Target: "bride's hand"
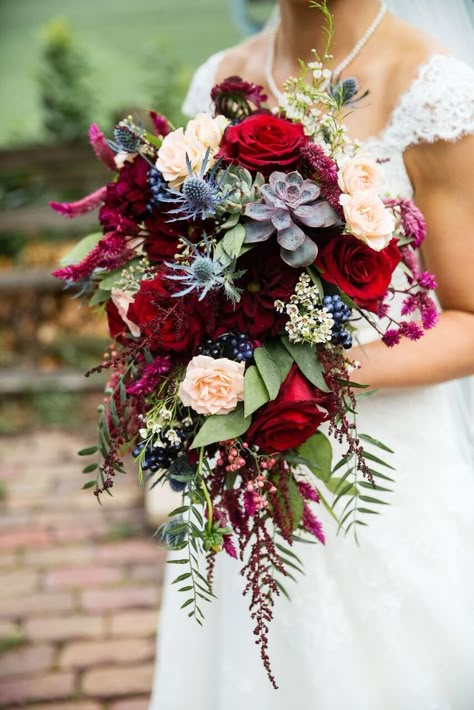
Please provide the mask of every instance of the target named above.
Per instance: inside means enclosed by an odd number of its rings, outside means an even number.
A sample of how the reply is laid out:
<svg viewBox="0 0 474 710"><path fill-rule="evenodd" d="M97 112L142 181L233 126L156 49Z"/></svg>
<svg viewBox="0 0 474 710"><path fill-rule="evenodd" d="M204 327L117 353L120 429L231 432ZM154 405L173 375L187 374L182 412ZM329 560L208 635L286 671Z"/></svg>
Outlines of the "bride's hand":
<svg viewBox="0 0 474 710"><path fill-rule="evenodd" d="M427 268L435 274L438 284L436 294L443 310L438 325L426 333L420 341L414 343L404 339L395 347L390 349L380 341L352 349L348 355L361 363L361 369L351 374L354 381L377 387L397 387L426 385L474 374L474 134L453 143L442 141L432 144L419 144L406 150L404 157L408 173L414 189L415 201L424 214L427 222L428 234L422 249L422 254Z"/></svg>

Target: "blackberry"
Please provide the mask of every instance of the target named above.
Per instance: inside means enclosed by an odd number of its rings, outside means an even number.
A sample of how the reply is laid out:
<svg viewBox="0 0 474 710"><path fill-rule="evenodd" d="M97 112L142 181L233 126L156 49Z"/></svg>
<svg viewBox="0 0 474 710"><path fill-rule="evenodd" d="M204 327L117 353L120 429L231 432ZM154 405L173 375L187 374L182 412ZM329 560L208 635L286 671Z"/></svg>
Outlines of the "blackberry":
<svg viewBox="0 0 474 710"><path fill-rule="evenodd" d="M331 342L336 345L341 345L345 349L350 349L352 346L352 335L343 325L350 320L352 311L350 307L342 301L340 294L323 296L323 306L332 314L334 321L334 325L331 332Z"/></svg>
<svg viewBox="0 0 474 710"><path fill-rule="evenodd" d="M253 357L254 348L251 341L245 333L236 333L230 332L222 335L215 339L207 339L204 344L199 346L197 350L198 354L216 358L224 357L239 362L249 362Z"/></svg>
<svg viewBox="0 0 474 710"><path fill-rule="evenodd" d="M141 463L142 470L155 473L159 470L168 470L184 448L189 437L190 431L187 427L175 428L178 437L178 441L172 442L167 441L165 430L159 440L163 444L159 446L154 445L155 441L149 441ZM145 442L141 442L132 450L132 455L136 458L140 455L145 446Z"/></svg>

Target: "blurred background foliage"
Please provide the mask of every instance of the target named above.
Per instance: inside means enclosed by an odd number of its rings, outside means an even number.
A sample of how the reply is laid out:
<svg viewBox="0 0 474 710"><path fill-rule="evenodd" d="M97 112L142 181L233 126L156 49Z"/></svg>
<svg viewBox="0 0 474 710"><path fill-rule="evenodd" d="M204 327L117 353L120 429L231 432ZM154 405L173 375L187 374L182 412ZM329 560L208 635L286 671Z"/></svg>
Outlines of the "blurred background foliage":
<svg viewBox="0 0 474 710"><path fill-rule="evenodd" d="M82 236L95 229L95 213L73 221L65 220L49 210L48 200L76 200L113 178L95 158L87 142L88 125L94 121L110 136L114 122L133 112L145 117L150 107L168 116L175 125L183 121L180 109L193 70L211 54L237 42L245 35L257 31L269 16L275 0L79 0L0 0L0 239L0 435L40 422L42 426L77 425L86 412L95 413L90 404L102 382L85 380L82 373L101 359L108 338L103 317L94 315L49 275L60 257Z"/></svg>

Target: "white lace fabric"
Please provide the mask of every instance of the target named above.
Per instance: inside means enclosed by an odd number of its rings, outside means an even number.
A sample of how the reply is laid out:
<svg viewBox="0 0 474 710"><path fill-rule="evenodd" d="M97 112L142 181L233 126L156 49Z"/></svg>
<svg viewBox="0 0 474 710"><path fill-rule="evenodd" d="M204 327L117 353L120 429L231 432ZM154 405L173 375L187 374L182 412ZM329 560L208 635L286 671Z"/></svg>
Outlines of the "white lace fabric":
<svg viewBox="0 0 474 710"><path fill-rule="evenodd" d="M396 451L389 461L395 468L393 492L380 514L370 516L369 527L361 529L361 546L335 533L335 524L320 505L315 511L325 524L327 546L299 545L295 551L302 557L306 574L288 587L293 601L278 600L270 637L270 653L281 690L273 691L261 667L258 649L253 646L252 630L237 561L219 555L216 573L216 600L207 608L204 629L190 622L180 606L183 600L171 583L176 565L169 565L159 632L157 672L150 710L381 710L472 710L474 706L474 573L473 458L456 419L450 383L441 385L380 392L359 402L359 431L371 434ZM366 144L381 162L391 193L407 198L413 195L402 155L408 147L421 142L454 141L474 132L474 71L452 57L434 54L422 65L409 89L401 96L385 129ZM209 95L222 54L212 56L195 75L184 109L191 115L209 108Z"/></svg>

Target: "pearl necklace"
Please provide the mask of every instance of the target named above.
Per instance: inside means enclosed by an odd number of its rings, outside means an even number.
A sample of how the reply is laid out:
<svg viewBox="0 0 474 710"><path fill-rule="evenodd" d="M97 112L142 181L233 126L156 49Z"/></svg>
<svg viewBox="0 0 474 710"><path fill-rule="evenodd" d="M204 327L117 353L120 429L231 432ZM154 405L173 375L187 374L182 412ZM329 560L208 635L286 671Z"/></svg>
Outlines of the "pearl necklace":
<svg viewBox="0 0 474 710"><path fill-rule="evenodd" d="M352 50L335 68L332 72L333 76L338 77L353 61L358 55L374 33L382 20L387 10L386 4L382 2L377 15L364 34L356 44ZM276 84L273 74L276 40L277 34L280 24L278 22L271 31L269 39L265 70L265 77L267 85L274 97L280 102L283 96L283 92L281 92Z"/></svg>

